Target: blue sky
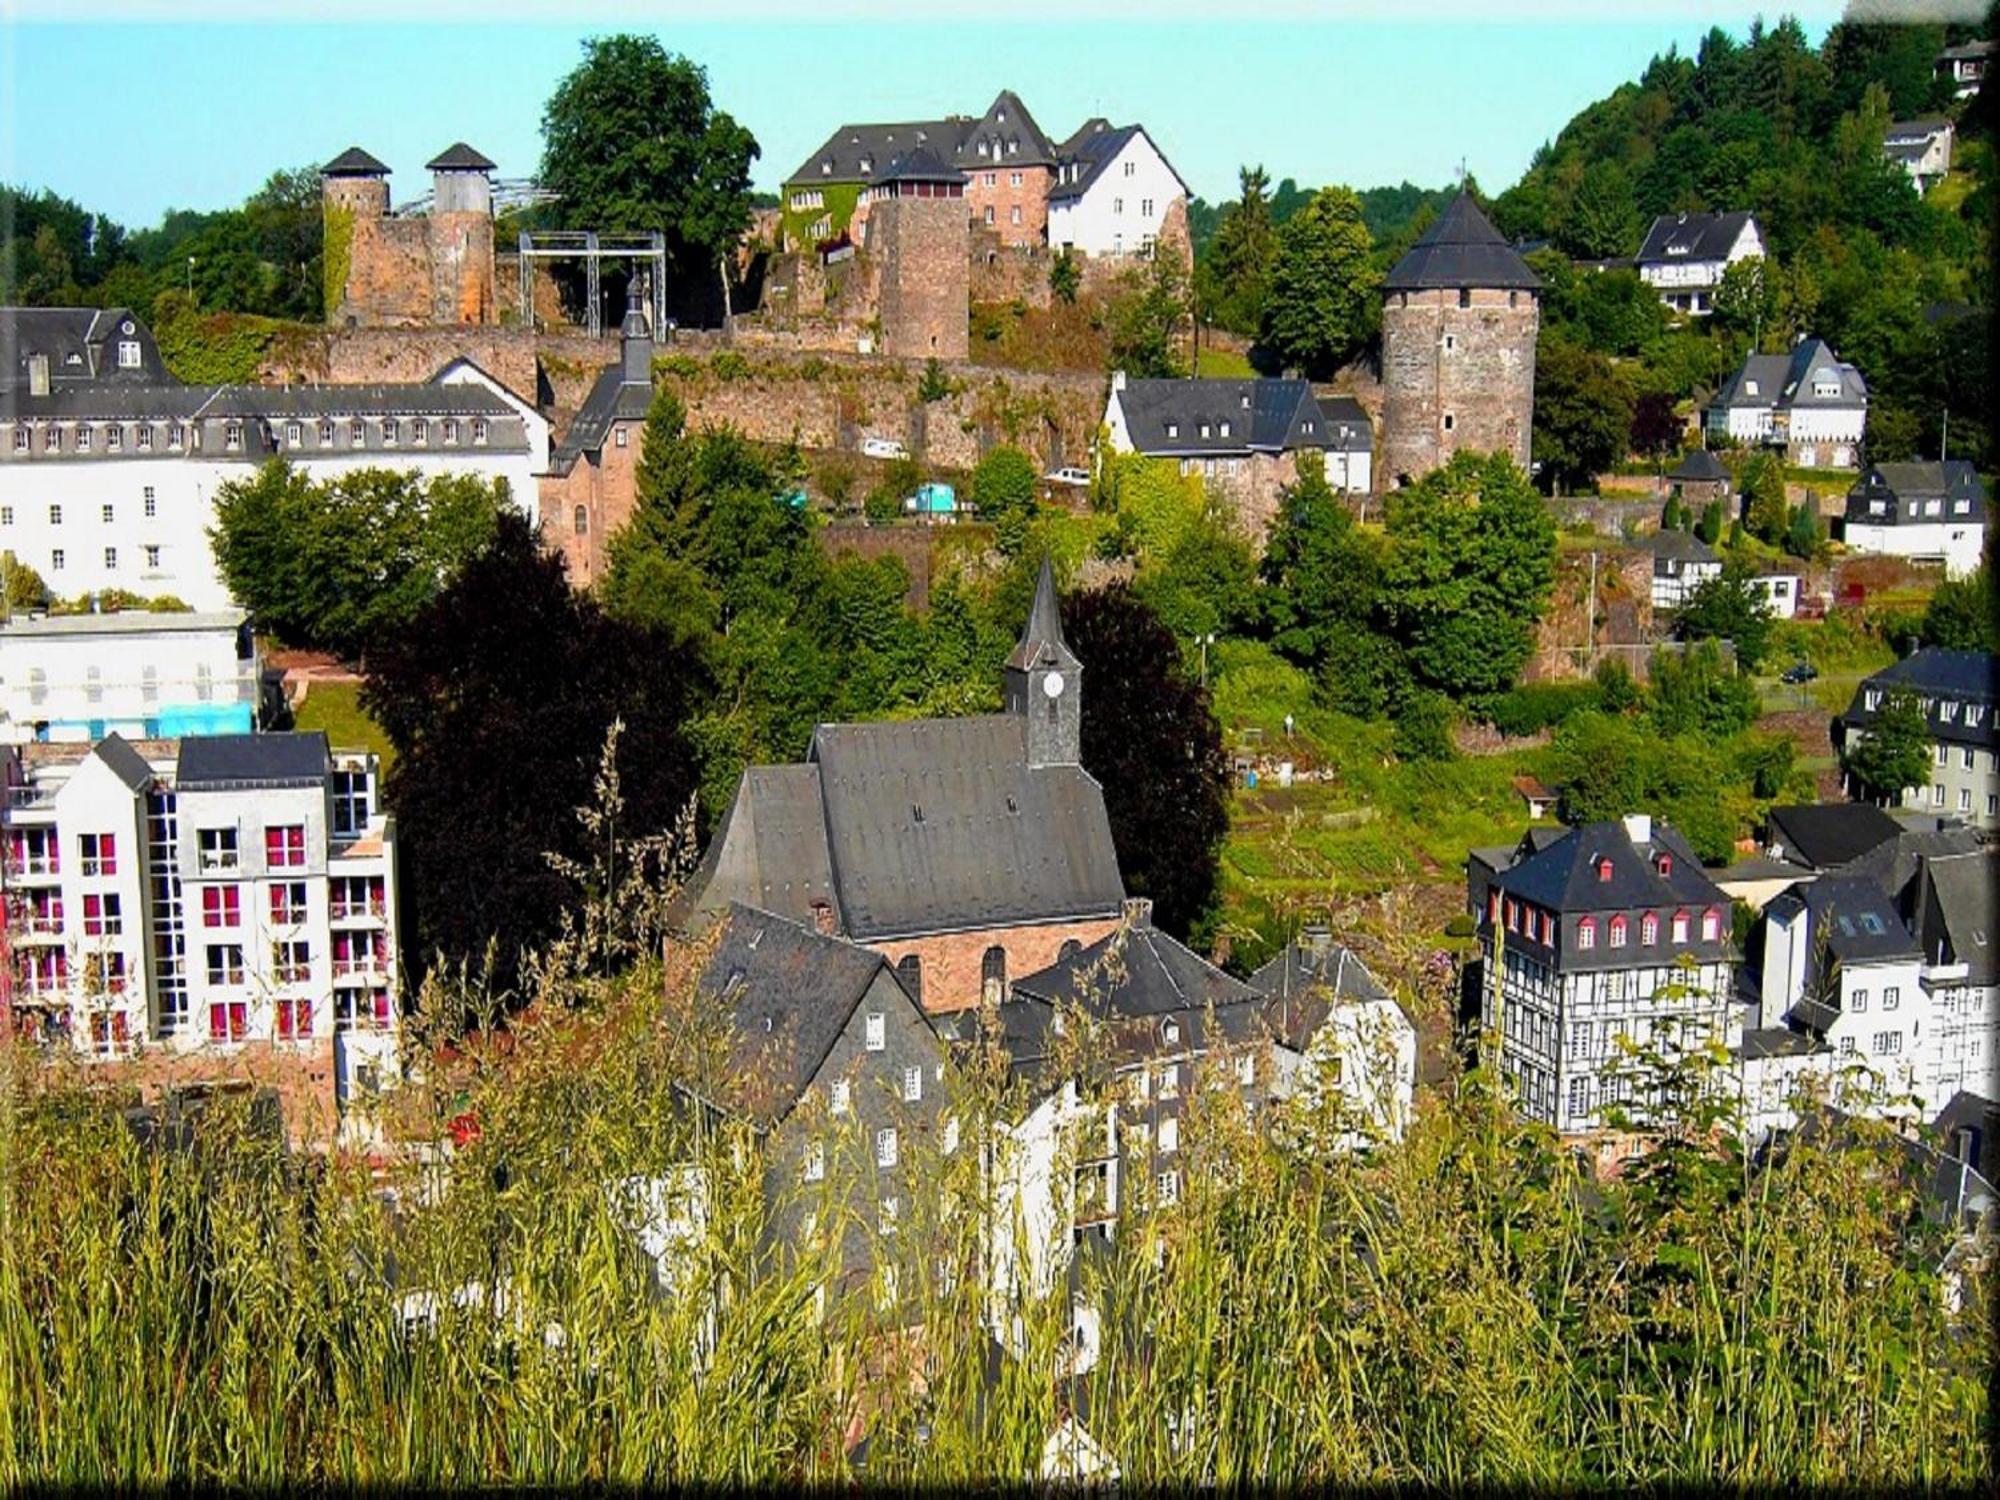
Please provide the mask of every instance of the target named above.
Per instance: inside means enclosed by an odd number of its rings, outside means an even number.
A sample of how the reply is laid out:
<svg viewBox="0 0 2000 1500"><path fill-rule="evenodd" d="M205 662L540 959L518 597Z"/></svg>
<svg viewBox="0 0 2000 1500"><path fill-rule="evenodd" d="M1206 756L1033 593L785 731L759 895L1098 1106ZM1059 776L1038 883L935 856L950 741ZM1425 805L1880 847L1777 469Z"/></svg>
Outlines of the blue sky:
<svg viewBox="0 0 2000 1500"><path fill-rule="evenodd" d="M829 8L782 0L725 0L692 12L736 20L657 19L684 6L649 6L646 15L534 0L497 12L534 18L495 25L470 22L497 9L465 0L347 0L345 22L253 20L260 7L214 0L170 7L206 19L161 24L165 0L97 0L90 24L38 19L77 12L52 0L0 0L0 97L0 179L58 191L134 227L155 222L165 208L235 204L275 168L316 163L359 143L390 164L398 200L424 189L423 162L458 138L496 159L502 176L530 175L538 159L540 106L590 33L644 29L707 67L715 97L760 139L757 186L773 189L839 122L980 111L1001 86L1016 88L1047 132L1061 137L1091 113L1144 122L1196 192L1212 200L1232 194L1239 163L1260 160L1276 179L1368 185L1449 182L1461 157L1489 191L1506 186L1577 108L1630 77L1673 42L1688 51L1712 21L1741 33L1755 10L1671 0L1601 21L1581 0L1482 6L1456 0L1426 14L1380 1L1230 5L1225 21L1202 20L1192 0L1153 0L1144 21L1117 18L1102 4L1012 4L1009 24L946 24L897 20L886 0L834 5L843 19L824 21ZM1816 43L1839 11L1838 3L1794 6ZM314 15L310 0L284 14Z"/></svg>

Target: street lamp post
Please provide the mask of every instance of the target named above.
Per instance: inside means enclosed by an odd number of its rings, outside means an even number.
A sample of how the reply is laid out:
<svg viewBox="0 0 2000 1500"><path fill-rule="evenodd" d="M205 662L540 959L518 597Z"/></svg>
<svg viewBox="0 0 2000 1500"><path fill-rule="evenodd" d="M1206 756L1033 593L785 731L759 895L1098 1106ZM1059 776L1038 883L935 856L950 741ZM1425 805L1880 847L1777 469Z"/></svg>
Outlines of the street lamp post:
<svg viewBox="0 0 2000 1500"><path fill-rule="evenodd" d="M1215 632L1207 632L1197 636L1197 640L1201 648L1200 680L1204 690L1207 682L1207 658L1209 646L1215 643L1217 638Z"/></svg>

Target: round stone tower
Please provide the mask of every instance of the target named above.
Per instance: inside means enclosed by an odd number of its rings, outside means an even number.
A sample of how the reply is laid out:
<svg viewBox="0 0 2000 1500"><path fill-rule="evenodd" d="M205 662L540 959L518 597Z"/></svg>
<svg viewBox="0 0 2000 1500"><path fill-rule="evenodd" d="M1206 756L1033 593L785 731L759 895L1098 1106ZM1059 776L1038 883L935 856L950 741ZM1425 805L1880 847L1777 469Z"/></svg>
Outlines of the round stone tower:
<svg viewBox="0 0 2000 1500"><path fill-rule="evenodd" d="M339 209L356 220L386 217L389 207L388 166L357 146L348 149L321 168L323 211L328 208Z"/></svg>
<svg viewBox="0 0 2000 1500"><path fill-rule="evenodd" d="M1507 453L1525 470L1529 462L1541 281L1493 227L1468 193L1461 192L1391 271L1383 286L1383 473L1389 486L1415 481L1460 450Z"/></svg>

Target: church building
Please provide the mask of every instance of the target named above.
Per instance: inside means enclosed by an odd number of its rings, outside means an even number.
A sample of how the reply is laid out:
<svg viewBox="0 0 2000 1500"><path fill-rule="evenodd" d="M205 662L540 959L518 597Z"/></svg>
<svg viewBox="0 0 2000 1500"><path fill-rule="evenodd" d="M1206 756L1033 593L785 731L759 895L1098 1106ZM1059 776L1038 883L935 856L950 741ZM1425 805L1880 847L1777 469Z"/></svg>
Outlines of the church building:
<svg viewBox="0 0 2000 1500"><path fill-rule="evenodd" d="M1124 895L1101 787L1079 764L1083 667L1063 639L1053 573L1045 560L1026 628L1006 667L1004 711L972 717L818 726L803 765L749 767L694 877L689 894L695 913L717 912L732 902L777 914L882 953L906 990L931 1014L1001 1002L1012 978L1034 973L1111 934L1120 924Z"/></svg>

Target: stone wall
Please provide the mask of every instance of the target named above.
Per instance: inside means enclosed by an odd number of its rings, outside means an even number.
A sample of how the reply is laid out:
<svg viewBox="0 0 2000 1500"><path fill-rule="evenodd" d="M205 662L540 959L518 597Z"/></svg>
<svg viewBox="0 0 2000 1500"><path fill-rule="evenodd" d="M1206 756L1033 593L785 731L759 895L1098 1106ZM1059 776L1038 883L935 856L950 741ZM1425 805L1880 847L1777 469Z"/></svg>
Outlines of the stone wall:
<svg viewBox="0 0 2000 1500"><path fill-rule="evenodd" d="M488 212L434 212L424 219L430 265L431 315L429 321L435 324L482 325L497 323L493 220Z"/></svg>
<svg viewBox="0 0 2000 1500"><path fill-rule="evenodd" d="M598 454L580 456L567 475L542 475L537 489L543 544L563 558L572 585L586 589L603 576L607 563L606 544L630 519L636 504L636 466L643 447L643 424L635 422L615 422Z"/></svg>
<svg viewBox="0 0 2000 1500"><path fill-rule="evenodd" d="M420 327L432 320L432 278L429 239L425 220L356 216L351 225L347 276L341 297L327 315L330 325L341 328Z"/></svg>
<svg viewBox="0 0 2000 1500"><path fill-rule="evenodd" d="M1390 488L1404 475L1413 480L1446 462L1458 450L1509 452L1524 469L1529 461L1538 307L1534 293L1489 289L1456 290L1447 288L1388 293L1383 309L1383 361L1382 474L1377 487Z"/></svg>

